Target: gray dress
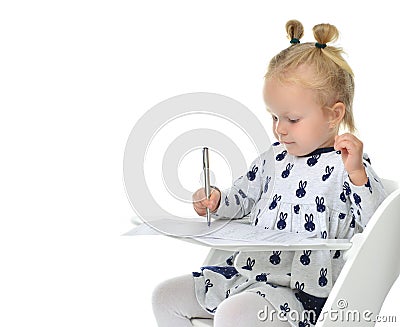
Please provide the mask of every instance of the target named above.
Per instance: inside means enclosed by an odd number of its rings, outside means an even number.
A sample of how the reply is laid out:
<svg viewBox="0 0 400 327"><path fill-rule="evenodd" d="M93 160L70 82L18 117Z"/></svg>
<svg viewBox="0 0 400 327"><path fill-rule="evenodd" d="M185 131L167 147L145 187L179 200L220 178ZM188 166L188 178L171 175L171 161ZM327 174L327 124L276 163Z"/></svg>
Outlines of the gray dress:
<svg viewBox="0 0 400 327"><path fill-rule="evenodd" d="M267 229L274 229L291 232L302 232L306 231L316 233L316 237L334 239L346 239L363 230L373 213L386 196L383 186L371 167L368 157L364 154L363 159L369 181L365 185L357 186L352 184L345 169L340 153L332 148L318 149L307 156L299 157L288 154L283 145L277 142L252 163L247 173L236 180L231 188L221 192L221 203L213 218L241 218L250 214L250 221L254 228ZM315 324L318 316L344 263L342 251L317 250L298 251L237 252L216 266L201 267L200 271L193 273L198 302L208 311L214 313L221 302L230 296L246 291L255 292L270 302L292 325L305 327ZM300 313L311 311L316 313L307 316Z"/></svg>

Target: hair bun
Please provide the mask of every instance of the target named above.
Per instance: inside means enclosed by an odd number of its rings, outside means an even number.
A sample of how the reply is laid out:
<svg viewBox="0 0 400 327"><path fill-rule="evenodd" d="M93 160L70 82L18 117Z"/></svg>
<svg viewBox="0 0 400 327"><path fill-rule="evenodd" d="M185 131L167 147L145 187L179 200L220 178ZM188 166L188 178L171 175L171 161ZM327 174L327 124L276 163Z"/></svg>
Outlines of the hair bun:
<svg viewBox="0 0 400 327"><path fill-rule="evenodd" d="M304 29L302 23L297 20L290 20L286 23L286 27L287 37L291 40L295 39L299 40L303 37L304 33Z"/></svg>
<svg viewBox="0 0 400 327"><path fill-rule="evenodd" d="M337 29L334 25L328 24L318 24L313 27L313 33L316 40L318 44L326 44L330 42L334 42L338 39L339 35L339 33Z"/></svg>

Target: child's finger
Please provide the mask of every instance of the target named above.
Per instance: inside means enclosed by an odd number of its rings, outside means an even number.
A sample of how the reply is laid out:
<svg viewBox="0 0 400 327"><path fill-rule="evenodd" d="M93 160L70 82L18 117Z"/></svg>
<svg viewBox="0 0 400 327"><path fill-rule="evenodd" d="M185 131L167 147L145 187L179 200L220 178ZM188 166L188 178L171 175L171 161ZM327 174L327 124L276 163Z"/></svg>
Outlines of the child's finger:
<svg viewBox="0 0 400 327"><path fill-rule="evenodd" d="M198 201L199 205L198 207L205 210L208 206L209 209L214 209L215 205L215 201L211 200L204 200L199 202Z"/></svg>
<svg viewBox="0 0 400 327"><path fill-rule="evenodd" d="M362 147L358 144L349 140L344 140L342 141L336 145L337 149L342 151L346 152L351 155L355 155L362 154Z"/></svg>
<svg viewBox="0 0 400 327"><path fill-rule="evenodd" d="M357 138L352 134L348 133L344 133L346 134L338 135L335 138L334 146L335 148L340 146L343 148L344 148L343 144L345 144L349 147L355 148L358 149L362 149L363 147L363 143Z"/></svg>
<svg viewBox="0 0 400 327"><path fill-rule="evenodd" d="M193 196L193 200L197 202L200 202L204 204L204 206L208 206L209 205L208 201L216 202L216 200L219 200L220 194L219 196L219 192L213 189L211 189L210 197L211 198L207 199L204 188L202 188L195 192L195 193Z"/></svg>
<svg viewBox="0 0 400 327"><path fill-rule="evenodd" d="M205 198L205 193L204 188L202 188L198 189L193 195L192 198L194 202L199 202L203 201L206 197Z"/></svg>
<svg viewBox="0 0 400 327"><path fill-rule="evenodd" d="M335 141L334 146L335 150L348 149L354 149L358 147L357 143L353 139L346 136L346 135L342 135L340 136L335 138Z"/></svg>
<svg viewBox="0 0 400 327"><path fill-rule="evenodd" d="M352 145L350 141L346 140L339 140L339 141L335 143L334 147L336 150L347 149L352 147Z"/></svg>
<svg viewBox="0 0 400 327"><path fill-rule="evenodd" d="M194 210L195 210L197 214L202 216L206 214L206 208L202 205L201 205L197 202L198 203L193 203Z"/></svg>
<svg viewBox="0 0 400 327"><path fill-rule="evenodd" d="M211 200L215 202L219 202L218 201L220 198L220 192L218 190L212 189L210 196L210 200Z"/></svg>
<svg viewBox="0 0 400 327"><path fill-rule="evenodd" d="M206 213L206 208L209 207L212 211L214 206L213 202L211 202L207 200L202 200L204 201L193 202L193 205L194 209L199 215L204 216Z"/></svg>

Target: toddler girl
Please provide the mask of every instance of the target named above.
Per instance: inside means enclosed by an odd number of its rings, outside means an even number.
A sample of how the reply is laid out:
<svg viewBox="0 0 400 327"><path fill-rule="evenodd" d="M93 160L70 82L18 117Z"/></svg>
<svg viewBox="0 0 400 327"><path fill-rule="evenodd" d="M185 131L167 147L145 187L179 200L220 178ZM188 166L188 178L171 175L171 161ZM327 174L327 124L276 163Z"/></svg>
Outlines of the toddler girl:
<svg viewBox="0 0 400 327"><path fill-rule="evenodd" d="M193 194L194 208L199 215L205 215L207 206L212 211L214 218L239 218L249 215L254 228L280 230L290 232L309 232L320 238L350 239L355 233L361 232L376 209L386 196L382 184L372 169L368 157L364 155L362 142L351 133L355 130L352 111L354 84L352 70L343 58L341 49L327 44L337 39L338 31L334 26L327 24L318 24L312 29L317 42L299 43L303 33L303 25L297 21L289 21L285 26L292 45L272 58L265 76L264 99L273 120L273 132L278 141L253 162L246 173L234 182L230 189L221 191L215 187L209 200L205 200L203 188ZM304 327L314 325L344 263L341 251L306 250L302 251L237 252L218 265L205 267L190 275L179 277L159 285L153 295L153 307L159 326L191 326L189 319L193 317L214 317L214 326L294 326ZM266 314L274 310L280 314L271 319ZM339 127L345 128L350 132L339 135ZM302 315L303 310L316 314Z"/></svg>

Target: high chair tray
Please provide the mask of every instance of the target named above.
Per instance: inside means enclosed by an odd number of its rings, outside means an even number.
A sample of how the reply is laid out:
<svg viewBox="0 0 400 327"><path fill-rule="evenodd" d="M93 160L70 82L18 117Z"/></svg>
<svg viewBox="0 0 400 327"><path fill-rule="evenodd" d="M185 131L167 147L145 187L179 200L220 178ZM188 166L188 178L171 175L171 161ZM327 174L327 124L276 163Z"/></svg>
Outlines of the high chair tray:
<svg viewBox="0 0 400 327"><path fill-rule="evenodd" d="M221 250L234 251L240 250L245 251L291 250L348 250L352 245L352 241L345 239L331 239L317 238L317 232L306 232L298 233L258 228L250 225L248 220L218 220L213 222L209 228L202 219L193 219L167 218L158 217L141 224L136 220L138 226L125 234L126 236L147 235L162 235L171 237L192 243Z"/></svg>

